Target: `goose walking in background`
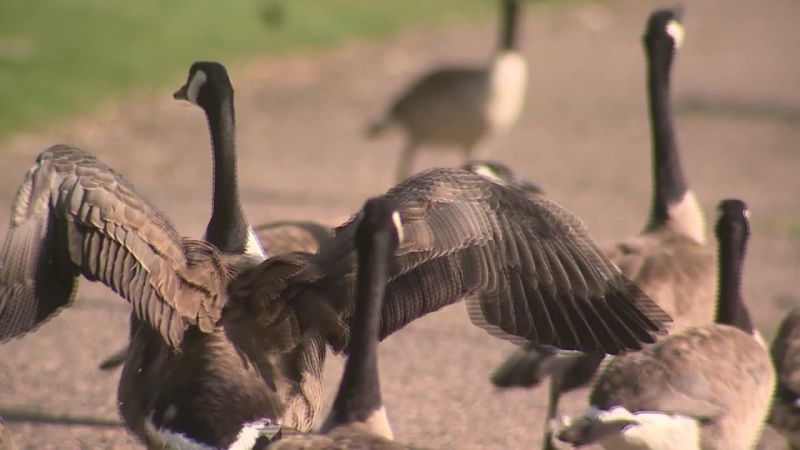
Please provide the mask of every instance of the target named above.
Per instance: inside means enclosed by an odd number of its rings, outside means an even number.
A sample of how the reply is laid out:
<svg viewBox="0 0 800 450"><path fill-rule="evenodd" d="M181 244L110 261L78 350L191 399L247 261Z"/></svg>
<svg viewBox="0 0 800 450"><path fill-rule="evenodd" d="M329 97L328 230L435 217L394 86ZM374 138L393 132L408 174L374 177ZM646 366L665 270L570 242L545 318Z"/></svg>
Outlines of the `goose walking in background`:
<svg viewBox="0 0 800 450"><path fill-rule="evenodd" d="M505 131L515 123L523 109L528 81L528 66L523 56L517 49L517 34L520 0L501 0L501 19L499 48L488 66L476 68L448 67L436 69L418 79L393 102L384 117L368 126L368 135L377 136L393 126L402 129L405 135L405 144L401 154L396 179L401 181L410 175L415 155L421 146L444 146L460 148L466 161L471 159L475 148L483 139L494 133Z"/></svg>
<svg viewBox="0 0 800 450"><path fill-rule="evenodd" d="M780 326L771 348L771 352L777 374L777 385L769 420L769 424L776 430L785 437L791 449L800 449L800 307L796 307L787 314Z"/></svg>
<svg viewBox="0 0 800 450"><path fill-rule="evenodd" d="M333 406L318 434L302 435L275 442L268 448L278 450L306 449L313 450L344 448L392 449L404 449L411 448L393 441L393 434L382 402L378 368L378 342L382 302L387 281L388 267L403 237L400 214L387 199L378 197L370 200L365 204L360 222L355 233L355 241L358 255L357 292L352 328L350 352Z"/></svg>
<svg viewBox="0 0 800 450"><path fill-rule="evenodd" d="M741 272L749 230L748 211L741 200L724 200L719 207L720 213L716 228L719 245L719 296L715 323L685 329L664 339L643 351L615 358L597 382L590 398L591 406L585 416L575 419L566 417L557 433L558 439L578 445L598 443L607 449L752 449L758 441L769 410L775 379L775 372L767 350L754 327L741 294Z"/></svg>
<svg viewBox="0 0 800 450"><path fill-rule="evenodd" d="M649 220L642 233L618 244L606 252L609 258L649 296L674 318L669 331L676 332L688 327L711 323L715 304L715 266L713 251L705 245L704 214L684 175L673 125L669 93L671 68L675 53L684 40L684 29L680 21L683 11L675 9L661 9L650 14L643 37L647 66L647 89L652 136L653 196ZM593 381L604 355L563 354L552 349L531 345L514 353L494 374L492 380L499 387L536 385L551 375L550 396L547 421L556 417L561 394ZM553 448L547 431L545 437L545 449Z"/></svg>
<svg viewBox="0 0 800 450"><path fill-rule="evenodd" d="M133 305L134 318L130 349L120 380L119 399L125 424L150 446L201 444L214 447L251 446L259 432L277 424L306 431L319 408L317 368L323 366L325 342L338 351L348 351L354 306L356 262L353 240L358 216L337 229L334 237L313 254L298 252L275 256L254 267L246 254L223 252L206 241L182 238L164 214L143 198L119 174L81 149L60 145L44 151L26 175L13 204L11 222L0 255L0 341L25 334L72 302L79 276L105 284ZM411 178L391 189L385 196L396 204L403 221L404 240L393 257L381 317L380 339L422 316L466 297L470 319L495 335L521 341L532 340L566 349L616 353L654 342L671 319L601 254L579 219L550 200L526 196L525 192L461 169L433 169Z"/></svg>

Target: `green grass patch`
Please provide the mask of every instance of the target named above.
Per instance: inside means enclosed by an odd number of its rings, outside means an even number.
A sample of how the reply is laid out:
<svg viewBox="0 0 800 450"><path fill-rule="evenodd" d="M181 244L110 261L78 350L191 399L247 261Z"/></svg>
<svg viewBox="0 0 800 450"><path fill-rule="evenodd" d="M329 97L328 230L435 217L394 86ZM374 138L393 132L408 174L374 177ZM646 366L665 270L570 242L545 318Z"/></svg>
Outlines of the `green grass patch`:
<svg viewBox="0 0 800 450"><path fill-rule="evenodd" d="M200 59L221 61L230 64L256 54L275 54L324 48L349 39L369 39L387 37L406 27L421 27L495 15L496 3L485 0L238 0L227 2L216 0L142 0L130 1L108 0L2 0L0 7L0 137L49 125L72 115L92 112L100 101L121 96L132 90L163 87L184 73L191 62Z"/></svg>

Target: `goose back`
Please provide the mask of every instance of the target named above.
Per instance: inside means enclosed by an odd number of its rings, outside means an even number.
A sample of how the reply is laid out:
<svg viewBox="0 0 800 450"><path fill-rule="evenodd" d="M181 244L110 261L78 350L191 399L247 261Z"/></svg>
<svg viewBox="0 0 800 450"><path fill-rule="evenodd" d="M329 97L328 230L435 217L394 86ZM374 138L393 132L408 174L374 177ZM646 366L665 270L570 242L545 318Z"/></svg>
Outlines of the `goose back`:
<svg viewBox="0 0 800 450"><path fill-rule="evenodd" d="M720 214L716 228L720 248L718 311L715 323L685 329L664 339L640 352L627 354L614 359L596 383L590 398L592 409L578 427L568 421L558 436L579 445L597 439L608 449L635 439L651 443L663 440L670 428L678 424L694 437L696 449L750 449L758 442L770 403L775 380L775 372L768 352L756 335L740 292L741 268L749 235L748 214L745 204L738 200L725 200L720 203ZM598 430L604 427L613 427L616 422L617 430L603 436ZM647 414L649 419L639 419L638 414Z"/></svg>

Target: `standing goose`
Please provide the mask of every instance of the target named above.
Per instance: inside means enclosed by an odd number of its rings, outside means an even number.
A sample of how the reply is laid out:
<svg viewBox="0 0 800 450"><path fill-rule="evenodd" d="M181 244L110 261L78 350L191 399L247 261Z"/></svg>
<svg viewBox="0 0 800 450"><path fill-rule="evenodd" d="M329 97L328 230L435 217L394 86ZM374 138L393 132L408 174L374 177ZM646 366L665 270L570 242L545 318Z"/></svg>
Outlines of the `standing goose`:
<svg viewBox="0 0 800 450"><path fill-rule="evenodd" d="M409 447L393 442L393 434L382 403L378 367L378 341L382 303L391 259L395 253L402 238L402 227L399 214L385 198L378 197L367 201L363 209L362 217L355 233L355 241L358 254L357 293L353 320L350 352L332 409L317 435L303 435L281 440L271 445L269 449L282 450L302 449L315 450L353 447L375 449L405 449Z"/></svg>
<svg viewBox="0 0 800 450"><path fill-rule="evenodd" d="M209 429L207 425L218 418L213 415L204 416L203 403L228 393L229 386L223 386L218 392L205 396L191 392L199 387L215 390L214 381L224 371L227 360L234 357L233 347L220 329L202 336L185 347L195 351L183 360L175 358L153 368L145 377L139 369L152 363L153 355L165 355L170 351L160 340L152 337L152 330L145 328L137 335L134 318L130 336L144 336L131 344L150 346L133 355L123 373L119 389L120 411L131 428L150 445L177 438L180 443L183 435L198 436L197 430ZM283 250L316 250L326 238L321 226L308 222L284 222L259 226L260 232L256 233L246 220L239 200L236 169L234 92L227 71L221 64L213 62L196 62L190 69L187 83L173 94L174 99L188 101L202 108L208 120L213 152L213 194L212 213L203 239L225 254L246 255L237 265L238 270L253 266L267 258L262 243L267 244L272 252ZM317 413L321 395L321 377L325 347L320 339L309 339L291 350L291 358L281 357L260 361L257 369L274 377L280 391L303 393L293 397L291 403L284 406L283 413L288 424L302 429L310 426L309 418ZM267 392L257 386L242 393L253 394L254 400L241 408L245 418L257 417L266 411L271 418L281 411ZM166 376L174 367L189 368L215 372L187 382ZM235 429L243 419L234 415L231 426L219 426L207 435L199 434L207 442L223 439L228 429ZM162 405L182 406L198 410L187 417L167 417L169 406ZM250 374L244 376L245 384L260 381ZM255 430L270 425L272 421L256 422ZM112 367L111 359L104 362L106 368ZM215 355L216 360L203 360L209 355ZM174 393L168 393L162 384L169 386ZM129 356L127 348L118 355Z"/></svg>
<svg viewBox="0 0 800 450"><path fill-rule="evenodd" d="M400 159L397 175L398 181L405 179L411 172L413 162L418 148L422 146L442 146L459 147L464 153L466 161L470 159L477 144L491 134L504 131L515 123L523 109L528 81L528 67L523 55L516 49L519 8L519 0L501 0L501 19L499 47L488 66L476 68L452 67L440 68L428 73L417 80L395 100L383 118L368 126L368 136L378 136L386 129L397 126L404 131L406 141Z"/></svg>
<svg viewBox="0 0 800 450"><path fill-rule="evenodd" d="M651 298L674 319L669 331L676 332L688 327L710 323L713 319L715 279L714 257L711 249L706 246L703 212L683 173L672 118L669 93L671 68L675 53L682 43L685 35L681 20L682 11L675 9L661 9L650 13L643 38L647 64L647 88L652 136L653 196L649 220L641 234L617 244L607 252L608 257ZM513 354L493 376L493 382L499 386L533 386L552 374L548 422L556 416L560 394L592 381L603 355L564 355L547 348L540 348L532 345ZM545 435L545 448L552 448L549 436Z"/></svg>
<svg viewBox="0 0 800 450"><path fill-rule="evenodd" d="M203 238L223 252L244 254L256 264L266 259L266 254L252 228L247 221L240 203L236 169L234 93L227 71L221 64L213 62L196 62L190 68L187 83L173 94L173 98L188 101L202 108L206 114L212 142L213 170L212 213Z"/></svg>
<svg viewBox="0 0 800 450"><path fill-rule="evenodd" d="M266 411L271 415L279 414L280 407L277 401L257 387L244 392L253 394L253 400L242 402L243 417L234 416L232 424L219 426L206 434L197 434L218 417L205 415L202 406L204 401L209 401L228 392L225 387L210 395L196 395L190 390L201 387L211 390L217 373L203 375L202 371L223 371L225 359L234 357L233 348L222 331L216 329L189 342L183 360L171 354L169 347L156 337L151 329L132 316L131 344L137 350L130 354L127 348L116 355L119 361L129 361L122 374L118 395L120 411L128 426L149 446L159 446L168 443L182 442L184 435L199 437L207 442L223 439L228 429L237 428L237 421L259 416ZM239 269L250 267L267 258L261 243L270 241L260 239L246 220L239 198L236 165L234 91L225 67L216 62L197 62L191 66L186 84L174 93L174 99L188 101L202 108L206 115L212 144L213 167L212 213L203 239L222 252L231 255L243 255L235 265ZM321 379L322 366L313 364L321 359L317 354L324 351L324 343L311 340L295 349L297 363L282 370L299 372L300 378L280 377L287 385L285 389L299 390L304 388L308 396L321 392L321 385L313 385ZM197 369L201 374L185 385L169 375L175 367ZM174 408L180 407L197 409L196 414L168 416L170 405ZM283 362L264 361L257 369L267 371L283 366ZM218 355L217 360L204 361L205 355ZM106 368L113 367L113 358L103 362ZM256 429L270 424L256 422Z"/></svg>
<svg viewBox="0 0 800 450"><path fill-rule="evenodd" d="M767 350L758 336L741 295L741 270L749 231L748 212L744 203L738 199L721 201L716 231L719 242L719 296L715 323L687 328L640 352L617 357L597 382L590 398L591 406L585 416L577 419L566 418L557 434L559 439L578 445L598 443L607 449L628 448L653 449L751 449L757 443L769 410L775 379L775 372Z"/></svg>
<svg viewBox="0 0 800 450"><path fill-rule="evenodd" d="M356 264L353 237L358 220L348 221L316 254L292 253L271 257L259 265L243 269L243 255L221 252L209 242L182 238L166 216L138 194L119 174L82 150L62 145L44 150L26 176L13 204L11 223L0 254L0 341L25 334L72 301L79 276L104 283L132 304L135 317L130 349L120 381L119 404L127 426L149 446L200 444L214 447L251 446L260 432L275 424L307 431L319 407L319 375L313 369L322 365L325 341L337 350L347 350L354 307ZM670 318L603 256L578 218L547 199L526 197L524 191L460 169L434 169L408 179L386 193L401 213L405 238L392 259L381 319L381 339L415 319L466 297L471 319L495 335L518 340L533 340L567 349L615 353L654 342Z"/></svg>
<svg viewBox="0 0 800 450"><path fill-rule="evenodd" d="M796 307L785 317L773 342L771 349L771 354L775 365L778 378L777 385L769 420L771 426L784 436L792 449L800 449L800 307Z"/></svg>
<svg viewBox="0 0 800 450"><path fill-rule="evenodd" d="M215 62L196 62L190 67L188 82L173 94L174 99L188 101L202 108L206 116L212 140L213 166L212 213L203 238L223 252L236 253L246 253L254 264L264 260L266 256L265 246L272 255L294 251L316 252L320 244L330 238L330 229L310 221L284 221L258 225L254 230L246 220L239 198L236 163L234 92L230 79L224 66ZM127 354L127 347L106 358L99 366L104 370L110 370L123 363Z"/></svg>

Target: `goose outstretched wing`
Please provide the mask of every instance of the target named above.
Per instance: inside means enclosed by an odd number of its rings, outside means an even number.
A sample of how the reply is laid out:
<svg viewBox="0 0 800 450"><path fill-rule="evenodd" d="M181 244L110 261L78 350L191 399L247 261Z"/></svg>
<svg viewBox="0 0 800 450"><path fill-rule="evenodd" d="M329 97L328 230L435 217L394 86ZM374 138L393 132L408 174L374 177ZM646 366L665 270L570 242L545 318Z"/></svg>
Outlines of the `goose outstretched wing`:
<svg viewBox="0 0 800 450"><path fill-rule="evenodd" d="M0 255L0 341L21 335L31 330L71 302L75 293L79 276L105 284L132 304L135 314L158 330L171 346L179 346L186 324L198 324L203 330L211 330L221 311L224 266L214 248L203 242L182 239L168 219L156 208L146 201L120 175L88 153L73 147L58 145L43 151L27 174L14 202L10 225Z"/></svg>
<svg viewBox="0 0 800 450"><path fill-rule="evenodd" d="M654 341L670 318L618 270L599 250L578 218L546 198L530 198L519 188L501 185L481 176L461 169L434 169L410 178L385 194L397 203L402 218L404 238L394 258L382 314L381 337L385 337L415 319L466 297L472 322L501 337L519 341L532 341L575 350L616 353ZM314 255L272 258L234 283L232 304L247 305L250 316L261 314L272 321L287 317L285 308L289 305L302 325L303 315L310 314L314 323L327 308L337 313L343 326L340 335L328 336L335 349L347 348L347 326L354 307L355 254L352 242L358 216L335 230L335 238Z"/></svg>

